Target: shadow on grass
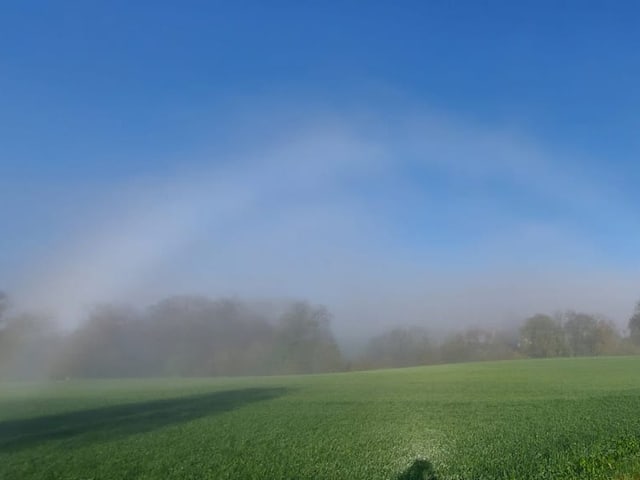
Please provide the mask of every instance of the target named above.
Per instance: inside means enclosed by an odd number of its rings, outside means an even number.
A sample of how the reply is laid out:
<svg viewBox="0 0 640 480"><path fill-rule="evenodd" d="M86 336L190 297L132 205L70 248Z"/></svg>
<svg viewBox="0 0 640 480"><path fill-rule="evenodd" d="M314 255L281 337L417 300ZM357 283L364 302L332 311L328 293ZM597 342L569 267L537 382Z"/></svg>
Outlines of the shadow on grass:
<svg viewBox="0 0 640 480"><path fill-rule="evenodd" d="M438 480L438 479L433 466L428 460L422 459L416 459L411 466L397 476L394 480Z"/></svg>
<svg viewBox="0 0 640 480"><path fill-rule="evenodd" d="M83 444L114 439L133 434L146 432L167 426L225 412L247 404L276 398L285 394L288 389L280 388L250 388L168 399L139 402L26 419L0 422L0 451L12 451L24 449L46 442L56 440L77 440Z"/></svg>

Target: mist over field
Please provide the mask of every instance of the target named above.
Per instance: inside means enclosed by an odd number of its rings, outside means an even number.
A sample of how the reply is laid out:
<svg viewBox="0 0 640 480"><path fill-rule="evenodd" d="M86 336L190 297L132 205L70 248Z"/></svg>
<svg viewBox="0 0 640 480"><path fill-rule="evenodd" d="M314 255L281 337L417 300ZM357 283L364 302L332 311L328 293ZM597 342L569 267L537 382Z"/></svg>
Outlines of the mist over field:
<svg viewBox="0 0 640 480"><path fill-rule="evenodd" d="M636 264L621 261L613 245L604 249L595 233L603 227L622 235L638 223L611 181L581 167L579 153L556 152L505 126L482 127L437 113L396 112L294 113L271 115L288 120L256 131L233 132L234 144L219 149L205 142L160 164L165 166L152 173L125 174L108 181L78 178L75 191L62 192L52 184L41 186L54 198L44 209L54 231L45 250L23 248L20 266L3 272L3 282L18 307L50 313L64 328L74 328L95 304L109 302L147 305L166 295L187 293L260 299L303 299L327 305L335 314L334 327L346 339L394 325L416 324L439 330L444 327L510 323L537 312L576 309L595 311L624 326L637 296L633 273ZM553 215L531 209L534 203L553 210ZM246 125L261 124L253 116L246 119ZM613 221L606 213L616 207L617 217Z"/></svg>
<svg viewBox="0 0 640 480"><path fill-rule="evenodd" d="M159 333L126 332L126 351L161 349L167 357L170 346L150 346L148 338L177 334L167 323L175 322L185 337L181 349L192 350L198 338L212 337L201 357L184 360L194 368L170 364L156 370L122 365L103 374L211 374L303 372L490 358L510 358L524 355L518 333L526 319L540 313L559 319L567 312L583 312L608 324L622 342L638 294L631 261L623 262L616 249L596 234L603 227L622 236L638 225L609 173L583 168L578 153L556 152L513 128L480 126L434 111L393 111L305 112L282 109L244 116L241 131L225 132L233 141L202 143L163 162L153 173L123 173L111 179L77 177L74 188L64 192L52 182L40 184L52 201L38 206L50 229L47 249L23 247L18 267L4 271L9 310L18 316L43 319L49 330L67 339L55 348L76 353L55 354L61 363L89 364L93 343L108 343L104 316L117 323L141 317L146 328L165 330ZM310 327L323 338L320 350L343 348L329 360L296 360L296 367L272 359L274 352L298 348L278 344L286 309L305 304L300 326L313 320L317 308L325 309L323 324ZM206 367L214 351L255 348L247 368ZM446 354L441 344L456 337L463 343L491 343L469 354ZM398 356L384 349L405 350L412 334L425 339L418 355ZM153 321L155 309L171 301L180 308ZM87 371L74 367L59 367L65 374L100 375L101 369ZM220 314L220 302L246 313ZM601 353L629 353L631 347L610 347ZM192 307L200 310L200 320L193 320ZM202 330L205 321L212 321L213 330ZM613 222L608 213L613 207L618 214ZM78 339L84 336L94 338L85 345ZM231 356L226 364L243 364ZM36 214L30 228L39 228Z"/></svg>

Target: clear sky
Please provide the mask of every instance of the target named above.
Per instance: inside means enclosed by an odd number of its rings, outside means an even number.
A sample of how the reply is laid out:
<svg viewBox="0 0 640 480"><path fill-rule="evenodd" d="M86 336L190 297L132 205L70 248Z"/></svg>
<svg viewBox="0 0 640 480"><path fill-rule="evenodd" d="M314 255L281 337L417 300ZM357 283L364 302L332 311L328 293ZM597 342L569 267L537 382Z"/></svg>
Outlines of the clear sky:
<svg viewBox="0 0 640 480"><path fill-rule="evenodd" d="M104 2L5 2L0 9L0 286L21 302L53 309L69 319L94 301L152 300L171 291L214 295L293 296L329 304L343 325L482 321L562 308L592 309L622 322L639 294L640 182L640 7L637 2L549 1L444 1Z"/></svg>

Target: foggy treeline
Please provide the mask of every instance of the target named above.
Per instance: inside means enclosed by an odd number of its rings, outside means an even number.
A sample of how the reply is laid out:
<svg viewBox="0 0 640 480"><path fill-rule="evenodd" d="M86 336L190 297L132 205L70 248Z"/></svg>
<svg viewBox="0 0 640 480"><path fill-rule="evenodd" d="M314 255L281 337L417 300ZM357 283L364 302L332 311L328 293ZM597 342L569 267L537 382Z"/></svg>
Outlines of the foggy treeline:
<svg viewBox="0 0 640 480"><path fill-rule="evenodd" d="M640 309L629 325L633 335L623 336L613 323L590 314L569 311L551 316L539 314L526 319L519 327L502 329L473 327L450 333L442 338L433 338L426 329L419 327L402 327L394 328L369 340L365 350L355 361L356 368L378 368L475 361L572 356L623 355L640 354Z"/></svg>
<svg viewBox="0 0 640 480"><path fill-rule="evenodd" d="M297 301L278 309L232 299L213 300L195 296L176 296L165 299L141 312L128 307L104 305L94 308L88 319L72 332L59 332L44 318L31 315L23 315L6 319L0 332L0 371L19 377L34 377L44 373L53 378L82 377L203 376L308 373L336 371L343 369L343 361L329 324L329 312L323 307Z"/></svg>
<svg viewBox="0 0 640 480"><path fill-rule="evenodd" d="M115 377L260 375L329 372L471 361L568 356L618 355L640 353L640 304L628 324L628 335L623 335L612 322L586 313L567 312L551 316L539 314L524 320L519 327L499 329L469 328L441 336L433 336L423 327L396 327L370 338L360 351L347 354L341 351L331 329L331 314L326 308L305 302L292 302L275 304L250 302L237 299L211 299L200 296L175 296L167 298L143 310L108 304L95 307L84 322L72 331L60 330L43 315L9 313L7 296L0 294L0 378L92 378Z"/></svg>

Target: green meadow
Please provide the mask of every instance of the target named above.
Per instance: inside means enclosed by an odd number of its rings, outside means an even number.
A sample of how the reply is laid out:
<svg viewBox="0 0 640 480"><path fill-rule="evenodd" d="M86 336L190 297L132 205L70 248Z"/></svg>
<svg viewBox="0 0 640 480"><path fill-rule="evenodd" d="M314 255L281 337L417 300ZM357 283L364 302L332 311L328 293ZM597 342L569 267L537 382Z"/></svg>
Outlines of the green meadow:
<svg viewBox="0 0 640 480"><path fill-rule="evenodd" d="M75 380L45 383L0 383L0 479L391 479L640 479L640 357L602 357L475 363L322 375L201 379Z"/></svg>

